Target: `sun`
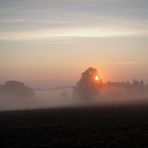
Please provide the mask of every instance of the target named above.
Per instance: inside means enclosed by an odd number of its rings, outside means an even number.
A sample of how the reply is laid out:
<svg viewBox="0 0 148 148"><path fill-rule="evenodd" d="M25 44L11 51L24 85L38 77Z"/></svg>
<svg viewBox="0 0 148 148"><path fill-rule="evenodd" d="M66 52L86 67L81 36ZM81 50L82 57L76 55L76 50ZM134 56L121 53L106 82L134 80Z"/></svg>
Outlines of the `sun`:
<svg viewBox="0 0 148 148"><path fill-rule="evenodd" d="M98 81L99 79L98 75L97 77L96 75L95 80Z"/></svg>

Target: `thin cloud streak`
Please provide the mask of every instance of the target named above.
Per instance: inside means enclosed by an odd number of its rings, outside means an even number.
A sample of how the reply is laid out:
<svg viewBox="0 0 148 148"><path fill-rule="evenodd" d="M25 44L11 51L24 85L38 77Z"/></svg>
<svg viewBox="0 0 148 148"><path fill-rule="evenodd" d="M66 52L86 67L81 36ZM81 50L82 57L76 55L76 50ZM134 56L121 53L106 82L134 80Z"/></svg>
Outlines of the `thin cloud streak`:
<svg viewBox="0 0 148 148"><path fill-rule="evenodd" d="M44 40L48 39L50 40L65 39L76 37L89 38L93 37L92 38L113 37L115 37L130 36L142 35L146 36L148 35L148 31L147 29L145 30L120 29L101 28L71 28L67 29L55 29L49 30L51 29L46 30L32 31L27 31L9 32L1 32L0 35L0 40Z"/></svg>

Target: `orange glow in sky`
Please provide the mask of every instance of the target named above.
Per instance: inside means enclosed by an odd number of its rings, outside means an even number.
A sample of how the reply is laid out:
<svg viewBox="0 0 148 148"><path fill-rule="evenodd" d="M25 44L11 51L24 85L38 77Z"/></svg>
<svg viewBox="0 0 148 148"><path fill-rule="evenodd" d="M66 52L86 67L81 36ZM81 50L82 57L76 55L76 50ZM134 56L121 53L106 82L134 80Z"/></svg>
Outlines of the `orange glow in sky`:
<svg viewBox="0 0 148 148"><path fill-rule="evenodd" d="M17 80L36 87L46 87L65 86L67 85L74 86L80 78L82 72L91 66L98 68L98 73L95 73L91 78L92 82L97 83L112 81L116 82L125 81L131 81L135 78L148 82L148 57L147 59L148 51L148 8L147 10L148 0L135 0L134 6L132 4L132 0L67 0L60 1L56 0L52 1L44 0L38 0L34 4L35 0L23 1L13 0L13 2L5 1L0 0L0 84L8 80Z"/></svg>

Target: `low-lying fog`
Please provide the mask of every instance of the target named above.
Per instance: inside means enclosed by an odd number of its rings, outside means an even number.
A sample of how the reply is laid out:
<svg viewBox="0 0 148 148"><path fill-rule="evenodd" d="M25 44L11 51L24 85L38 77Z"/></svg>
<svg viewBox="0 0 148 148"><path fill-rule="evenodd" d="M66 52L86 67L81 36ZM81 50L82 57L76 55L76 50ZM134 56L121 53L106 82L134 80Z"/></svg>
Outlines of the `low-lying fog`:
<svg viewBox="0 0 148 148"><path fill-rule="evenodd" d="M29 109L48 108L62 107L83 106L89 106L96 105L94 106L110 105L129 104L148 103L148 98L143 97L139 98L124 98L120 96L118 97L97 97L92 100L87 101L85 100L81 100L77 98L74 98L72 94L72 89L68 90L61 91L59 90L53 91L35 91L36 94L35 97L31 98L27 98L9 97L1 97L0 100L0 110L14 110ZM11 96L10 94L9 96Z"/></svg>
<svg viewBox="0 0 148 148"><path fill-rule="evenodd" d="M16 96L14 97L13 95L11 98L11 94L7 94L7 97L0 97L0 110L10 110L27 109L44 108L62 107L66 106L75 105L81 104L81 101L72 98L72 92L71 90L67 90L63 92L61 91L56 91L52 90L54 91L35 91L35 96L31 98L27 98L23 97L23 98ZM65 95L62 93L66 93Z"/></svg>

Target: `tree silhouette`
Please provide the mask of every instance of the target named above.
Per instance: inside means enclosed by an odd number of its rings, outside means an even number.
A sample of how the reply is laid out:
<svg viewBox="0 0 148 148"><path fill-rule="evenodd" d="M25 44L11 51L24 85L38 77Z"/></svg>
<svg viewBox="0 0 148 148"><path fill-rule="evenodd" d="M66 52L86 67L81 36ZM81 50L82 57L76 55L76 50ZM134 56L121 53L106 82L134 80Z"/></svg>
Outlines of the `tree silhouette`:
<svg viewBox="0 0 148 148"><path fill-rule="evenodd" d="M98 95L99 91L100 87L101 89L102 79L99 78L97 69L95 68L90 67L90 68L87 69L87 70L82 73L81 78L77 83L77 84L74 88L74 94L81 99L86 100L90 100L94 98L94 97Z"/></svg>
<svg viewBox="0 0 148 148"><path fill-rule="evenodd" d="M7 81L5 84L0 86L0 97L1 95L6 96L16 97L25 98L30 98L35 96L35 94L32 88L31 88L27 86L23 83L18 81Z"/></svg>

